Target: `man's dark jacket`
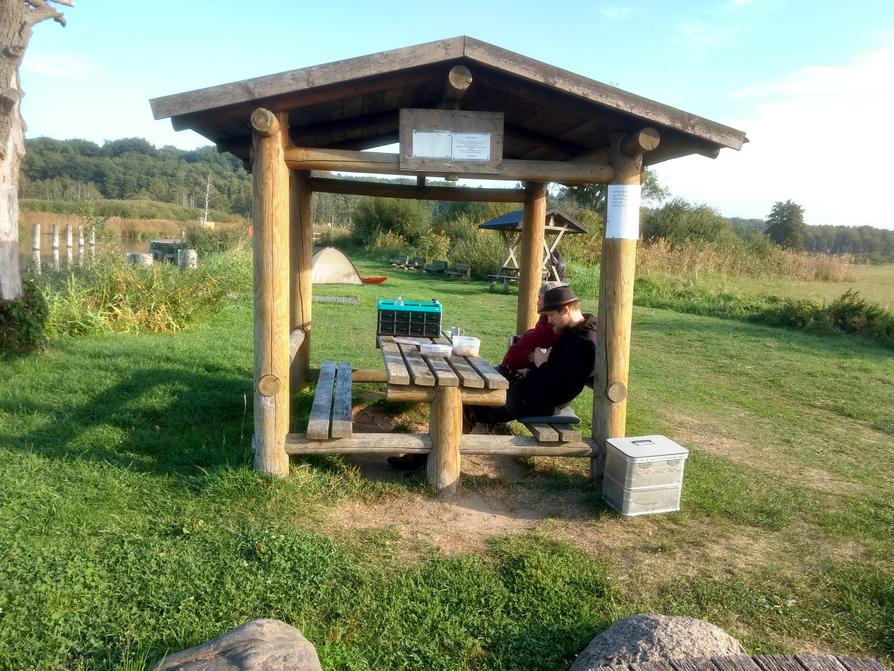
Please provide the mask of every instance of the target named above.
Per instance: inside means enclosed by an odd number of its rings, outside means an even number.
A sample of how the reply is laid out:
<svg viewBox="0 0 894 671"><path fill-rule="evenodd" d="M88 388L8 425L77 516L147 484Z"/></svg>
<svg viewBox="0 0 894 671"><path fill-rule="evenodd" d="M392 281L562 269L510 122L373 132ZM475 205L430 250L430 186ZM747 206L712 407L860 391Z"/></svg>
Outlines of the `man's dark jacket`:
<svg viewBox="0 0 894 671"><path fill-rule="evenodd" d="M507 397L506 409L513 417L552 415L556 407L566 405L580 393L587 382L594 377L596 352L597 320L592 314L585 313L583 322L561 334L553 346L548 361L539 367L531 369L521 380L511 383Z"/></svg>

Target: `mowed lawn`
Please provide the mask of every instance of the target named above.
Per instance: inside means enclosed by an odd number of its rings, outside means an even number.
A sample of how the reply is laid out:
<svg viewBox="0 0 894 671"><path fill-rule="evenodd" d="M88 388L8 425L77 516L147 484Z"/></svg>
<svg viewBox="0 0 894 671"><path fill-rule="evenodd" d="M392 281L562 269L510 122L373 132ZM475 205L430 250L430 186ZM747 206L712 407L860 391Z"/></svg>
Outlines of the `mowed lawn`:
<svg viewBox="0 0 894 671"><path fill-rule="evenodd" d="M710 619L743 642L750 652L825 651L894 660L894 358L889 351L840 337L825 337L651 309L635 308L628 427L629 434L664 433L689 448L681 513L625 519L608 510L586 480L587 460L536 458L505 464L515 477L469 474L455 504L440 503L420 478L393 478L383 469L340 457L294 459L289 479L270 481L251 471L251 300L248 292L192 330L176 335L119 334L60 340L45 354L0 362L0 669L148 668L166 652L198 644L254 617L276 617L297 626L315 644L326 669L564 669L593 636L619 618L644 611ZM381 287L319 287L318 294L359 297L359 305L314 303L313 360L350 359L360 368L381 365L373 342L377 298L441 299L446 321L482 338L484 356L498 360L514 327L515 296L487 292L485 284L402 274L370 262L360 264L362 274L392 274ZM425 422L424 408L385 403L376 384L355 387L358 414L393 415L411 429ZM483 501L492 515L471 534L462 522ZM296 395L295 420L308 413L311 393ZM589 419L592 396L589 391L576 402L577 413ZM439 515L436 531L425 525L428 513Z"/></svg>

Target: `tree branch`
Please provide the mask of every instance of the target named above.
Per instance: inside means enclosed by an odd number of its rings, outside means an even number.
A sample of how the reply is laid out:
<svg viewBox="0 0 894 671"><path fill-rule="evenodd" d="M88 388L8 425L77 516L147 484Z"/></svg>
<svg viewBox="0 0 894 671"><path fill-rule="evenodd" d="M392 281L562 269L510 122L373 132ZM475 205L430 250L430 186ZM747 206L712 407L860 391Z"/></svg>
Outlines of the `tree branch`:
<svg viewBox="0 0 894 671"><path fill-rule="evenodd" d="M66 22L63 14L46 3L51 2L74 8L74 4L72 0L24 0L24 3L31 9L28 13L26 21L30 27L50 18L65 27Z"/></svg>

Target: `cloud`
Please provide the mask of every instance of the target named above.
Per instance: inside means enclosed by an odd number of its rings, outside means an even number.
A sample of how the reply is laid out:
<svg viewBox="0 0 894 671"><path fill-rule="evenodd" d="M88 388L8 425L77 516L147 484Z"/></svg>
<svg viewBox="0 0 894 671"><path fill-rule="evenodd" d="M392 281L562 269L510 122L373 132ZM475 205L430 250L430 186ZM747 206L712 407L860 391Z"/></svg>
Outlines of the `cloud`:
<svg viewBox="0 0 894 671"><path fill-rule="evenodd" d="M659 167L658 176L677 196L718 206L726 216L765 217L775 201L793 199L805 208L805 220L810 224L869 225L894 229L894 220L884 198L892 187L886 161L894 152L894 135L886 132L894 102L894 91L879 74L894 72L894 45L863 54L846 65L803 68L776 80L731 95L742 103L743 115L729 124L746 131L750 141L740 153L725 149L716 161L695 157L673 161Z"/></svg>
<svg viewBox="0 0 894 671"><path fill-rule="evenodd" d="M603 6L598 9L599 13L604 17L611 20L623 20L628 18L634 14L636 9L634 6Z"/></svg>
<svg viewBox="0 0 894 671"><path fill-rule="evenodd" d="M22 66L25 71L44 76L59 79L76 79L92 73L95 69L92 64L78 55L70 53L26 53Z"/></svg>

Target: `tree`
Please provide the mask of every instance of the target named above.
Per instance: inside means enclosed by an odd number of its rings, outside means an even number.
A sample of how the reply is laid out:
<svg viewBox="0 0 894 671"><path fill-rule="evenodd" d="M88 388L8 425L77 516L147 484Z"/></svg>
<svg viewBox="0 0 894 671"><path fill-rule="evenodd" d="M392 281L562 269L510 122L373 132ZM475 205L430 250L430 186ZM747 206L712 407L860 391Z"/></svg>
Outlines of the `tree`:
<svg viewBox="0 0 894 671"><path fill-rule="evenodd" d="M604 213L607 195L607 185L601 184L588 184L583 186L565 187L559 194L560 199L568 198L575 207ZM642 186L642 202L659 204L669 196L669 191L660 184L654 171L647 168Z"/></svg>
<svg viewBox="0 0 894 671"><path fill-rule="evenodd" d="M18 299L22 294L18 254L18 183L19 167L25 152L24 137L24 124L20 110L21 92L19 70L32 33L33 26L49 18L65 26L64 16L49 4L53 3L73 7L71 0L0 0L0 302Z"/></svg>
<svg viewBox="0 0 894 671"><path fill-rule="evenodd" d="M767 219L765 233L773 242L786 249L803 250L806 228L803 216L804 212L803 208L792 201L788 200L784 203L778 200L774 205Z"/></svg>
<svg viewBox="0 0 894 671"><path fill-rule="evenodd" d="M707 205L696 205L679 198L673 200L656 210L644 213L642 225L642 237L649 240L666 239L672 246L688 242L704 242L723 243L732 241L736 236L731 226L716 210Z"/></svg>

